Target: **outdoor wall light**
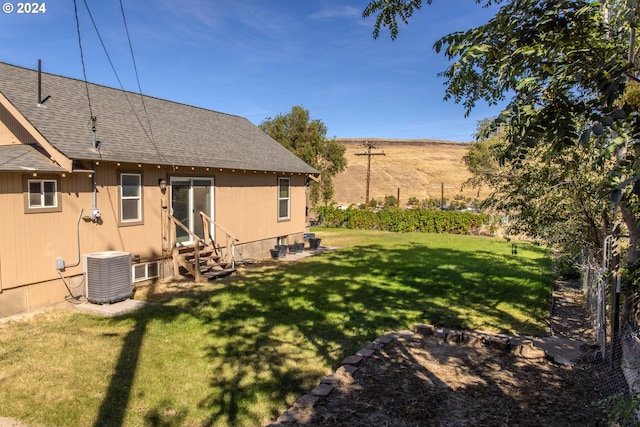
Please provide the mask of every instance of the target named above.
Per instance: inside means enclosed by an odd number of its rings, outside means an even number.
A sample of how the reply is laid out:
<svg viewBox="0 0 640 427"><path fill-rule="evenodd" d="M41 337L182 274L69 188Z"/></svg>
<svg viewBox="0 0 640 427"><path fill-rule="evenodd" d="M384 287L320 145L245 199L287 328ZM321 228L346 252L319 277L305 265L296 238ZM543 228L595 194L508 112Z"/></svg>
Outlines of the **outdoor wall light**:
<svg viewBox="0 0 640 427"><path fill-rule="evenodd" d="M159 183L159 187L162 193L164 194L166 190L167 186L167 182L164 178L160 178L158 182Z"/></svg>

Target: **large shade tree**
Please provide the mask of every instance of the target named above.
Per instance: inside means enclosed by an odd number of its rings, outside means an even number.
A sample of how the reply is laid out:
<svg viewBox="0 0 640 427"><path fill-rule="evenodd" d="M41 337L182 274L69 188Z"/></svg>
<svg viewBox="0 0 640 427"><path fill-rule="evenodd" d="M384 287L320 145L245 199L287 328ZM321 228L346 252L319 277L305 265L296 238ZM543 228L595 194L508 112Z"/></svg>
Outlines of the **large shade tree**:
<svg viewBox="0 0 640 427"><path fill-rule="evenodd" d="M634 268L638 263L638 246L640 239L639 213L638 154L640 131L637 89L639 70L637 59L636 31L639 25L638 6L636 0L614 0L599 2L580 0L469 0L482 5L498 5L496 15L485 24L467 31L447 35L435 42L434 48L452 61L450 66L440 75L446 79L445 98L463 104L468 114L479 101L494 104L507 100L507 107L487 129L491 131L503 127L507 144L504 159L514 167L528 168L527 160L533 156L542 156L559 165L573 149L588 158L590 164L601 167L599 189L616 203L629 232L631 243L627 260ZM388 28L392 39L398 38L400 25L408 23L412 15L432 0L372 0L363 12L363 17L375 16L373 35L378 37L382 28Z"/></svg>
<svg viewBox="0 0 640 427"><path fill-rule="evenodd" d="M270 136L307 163L321 172L321 182L311 182L311 201L314 206L320 201L327 203L332 200L334 193L333 182L332 178L338 173L344 171L347 165L345 154L346 148L335 141L335 138L327 138L327 127L321 120L311 119L309 111L300 106L293 106L289 113L277 115L273 118L269 117L259 124L260 128Z"/></svg>
<svg viewBox="0 0 640 427"><path fill-rule="evenodd" d="M529 149L525 158L519 159L516 165L511 162L505 162L504 158L509 146L506 136L507 131L503 126L492 132L487 132L486 127L493 125L488 118L479 123L477 135L485 135L473 143L463 159L472 176L466 184L490 189L491 193L483 203L487 207L496 209L500 212L518 214L518 222L510 221L510 232L523 233L551 244L568 255L579 253L584 247L596 252L602 243L605 231L603 225L611 222L610 202L601 195L602 172L609 165L598 165L594 161L599 155L598 148L593 144L584 145L580 150L569 148L555 150L552 154L542 145Z"/></svg>

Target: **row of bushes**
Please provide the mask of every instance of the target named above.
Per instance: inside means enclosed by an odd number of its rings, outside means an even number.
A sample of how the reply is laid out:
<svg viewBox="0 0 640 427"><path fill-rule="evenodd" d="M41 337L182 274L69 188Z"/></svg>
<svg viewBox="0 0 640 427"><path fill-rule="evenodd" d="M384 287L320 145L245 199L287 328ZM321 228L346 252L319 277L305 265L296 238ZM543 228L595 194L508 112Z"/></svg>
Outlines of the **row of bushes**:
<svg viewBox="0 0 640 427"><path fill-rule="evenodd" d="M321 206L314 209L318 216L318 225L329 227L343 227L353 229L372 229L399 232L426 232L437 233L478 234L484 225L487 229L491 227L489 215L469 212L449 211L437 211L418 209L404 210L392 209L382 210L377 212L350 208L346 209L340 209L333 206Z"/></svg>

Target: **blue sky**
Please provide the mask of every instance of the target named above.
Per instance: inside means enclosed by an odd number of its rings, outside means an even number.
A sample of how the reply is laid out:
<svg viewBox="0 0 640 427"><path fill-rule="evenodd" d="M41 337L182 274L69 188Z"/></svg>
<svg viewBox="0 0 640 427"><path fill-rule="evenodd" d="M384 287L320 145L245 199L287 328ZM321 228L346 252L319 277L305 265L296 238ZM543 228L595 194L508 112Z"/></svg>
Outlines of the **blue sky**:
<svg viewBox="0 0 640 427"><path fill-rule="evenodd" d="M141 87L144 94L245 117L256 124L270 117L289 112L292 106L300 105L309 110L312 118L322 120L328 128L327 137L350 138L438 139L464 142L472 140L478 120L498 114L498 107L479 106L465 119L463 106L444 100L444 79L436 75L447 68L447 60L433 50L434 41L451 32L465 30L486 22L495 12L480 7L472 0L434 0L433 5L423 7L401 31L398 40L391 41L386 30L377 41L372 38L373 17L365 20L361 15L368 0L122 0ZM0 61L35 69L40 58L44 72L83 79L73 0L50 0L45 2L46 12L35 14L17 14L18 2L10 0L14 12L0 14ZM119 0L86 0L101 37L124 89L139 92ZM116 88L121 87L100 43L83 0L76 0L87 80Z"/></svg>

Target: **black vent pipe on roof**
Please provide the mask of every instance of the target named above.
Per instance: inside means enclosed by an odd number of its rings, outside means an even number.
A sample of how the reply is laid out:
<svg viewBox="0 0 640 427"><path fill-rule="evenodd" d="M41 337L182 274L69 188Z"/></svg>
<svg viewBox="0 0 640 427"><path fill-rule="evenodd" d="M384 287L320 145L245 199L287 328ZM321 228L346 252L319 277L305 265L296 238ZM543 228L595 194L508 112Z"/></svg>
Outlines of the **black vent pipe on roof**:
<svg viewBox="0 0 640 427"><path fill-rule="evenodd" d="M44 99L42 98L41 69L41 59L38 59L38 85L37 90L38 88L38 95L37 93L38 99L38 104L39 106L44 104L50 97L50 96L45 97Z"/></svg>

